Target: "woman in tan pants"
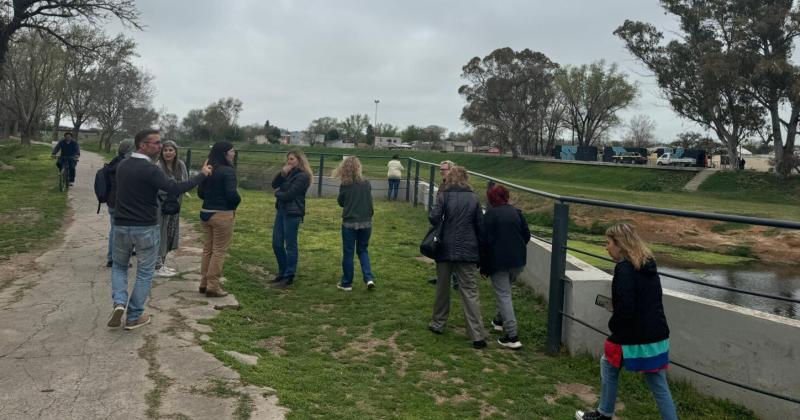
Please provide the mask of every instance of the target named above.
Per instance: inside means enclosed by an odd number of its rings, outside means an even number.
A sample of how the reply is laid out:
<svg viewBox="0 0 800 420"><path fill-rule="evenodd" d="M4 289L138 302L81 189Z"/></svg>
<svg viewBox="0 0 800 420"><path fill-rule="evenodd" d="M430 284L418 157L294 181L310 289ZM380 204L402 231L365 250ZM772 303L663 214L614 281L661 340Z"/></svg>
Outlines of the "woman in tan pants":
<svg viewBox="0 0 800 420"><path fill-rule="evenodd" d="M198 196L204 200L200 215L204 232L204 245L201 266L201 277L199 291L209 297L223 297L228 294L221 287L219 280L221 276L224 262L233 232L235 216L235 211L241 200L237 190L237 183L235 170L233 164L236 152L230 142L218 142L213 145L208 157L208 163L213 169L212 175L206 178L200 185L198 189Z"/></svg>

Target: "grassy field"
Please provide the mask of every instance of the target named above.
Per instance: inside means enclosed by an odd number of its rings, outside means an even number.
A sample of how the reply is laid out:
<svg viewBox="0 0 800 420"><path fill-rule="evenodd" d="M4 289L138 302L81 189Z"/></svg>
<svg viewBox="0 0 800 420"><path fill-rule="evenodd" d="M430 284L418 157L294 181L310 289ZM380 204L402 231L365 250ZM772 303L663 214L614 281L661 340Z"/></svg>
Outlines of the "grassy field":
<svg viewBox="0 0 800 420"><path fill-rule="evenodd" d="M43 248L54 233L62 226L64 213L66 209L66 194L58 191L57 184L57 172L54 161L50 159L50 147L44 146L21 147L18 140L0 141L0 160L14 169L0 170L0 261L9 258L12 254Z"/></svg>
<svg viewBox="0 0 800 420"><path fill-rule="evenodd" d="M424 212L402 203L376 202L375 226L370 248L377 289L368 293L358 277L352 293L341 292L335 288L340 276L340 210L333 199L310 199L300 234L299 274L292 290L277 290L265 287L276 267L269 240L275 201L265 192L242 191L243 201L237 213L235 233L225 271L227 289L236 295L242 307L238 310L226 310L210 322L214 330L204 348L239 371L246 382L275 388L281 404L291 409L290 418L478 418L571 418L574 410L590 405L576 397L582 390L599 391L599 366L591 357L544 356L546 305L527 288L515 288L514 296L524 348L518 352L509 351L492 342L487 350L473 350L464 330L464 322L458 298L454 297L450 320L444 335L436 336L427 331L434 291L427 281L433 274L433 265L418 258L418 244L427 227ZM671 384L681 419L755 418L748 410L731 403L702 397L684 383ZM649 419L658 417L657 409L640 375L623 374L620 389L620 400L626 407L618 413L624 418ZM494 310L494 298L486 280L480 281L483 318L488 320ZM261 356L256 366L243 365L225 354L225 349ZM184 215L196 221L198 199L184 200Z"/></svg>

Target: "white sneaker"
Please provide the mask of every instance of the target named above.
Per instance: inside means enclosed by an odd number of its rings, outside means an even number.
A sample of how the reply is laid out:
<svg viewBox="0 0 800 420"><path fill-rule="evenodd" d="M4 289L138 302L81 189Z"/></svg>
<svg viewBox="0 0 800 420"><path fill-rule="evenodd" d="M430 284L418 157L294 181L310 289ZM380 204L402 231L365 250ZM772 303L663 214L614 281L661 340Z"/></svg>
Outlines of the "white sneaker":
<svg viewBox="0 0 800 420"><path fill-rule="evenodd" d="M375 288L375 284L374 281L371 280L366 283L366 285L368 290L373 290Z"/></svg>
<svg viewBox="0 0 800 420"><path fill-rule="evenodd" d="M173 268L165 266L162 266L162 269L172 273L175 274L176 274L179 272Z"/></svg>
<svg viewBox="0 0 800 420"><path fill-rule="evenodd" d="M161 268L155 271L155 276L160 277L171 277L176 275L175 271L171 271L162 266Z"/></svg>
<svg viewBox="0 0 800 420"><path fill-rule="evenodd" d="M340 284L337 284L337 288L340 290L350 292L348 291L352 291L352 287L350 286L345 287Z"/></svg>

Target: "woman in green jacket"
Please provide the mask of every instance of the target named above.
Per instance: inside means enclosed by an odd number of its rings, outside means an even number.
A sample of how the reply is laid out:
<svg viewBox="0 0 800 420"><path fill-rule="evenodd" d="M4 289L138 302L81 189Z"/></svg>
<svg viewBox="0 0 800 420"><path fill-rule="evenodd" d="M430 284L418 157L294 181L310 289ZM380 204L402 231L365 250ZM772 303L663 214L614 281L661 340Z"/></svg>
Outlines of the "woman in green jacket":
<svg viewBox="0 0 800 420"><path fill-rule="evenodd" d="M341 182L337 202L342 209L342 233L343 253L342 260L343 276L337 287L344 291L351 291L354 274L354 252L358 255L364 282L368 290L374 289L375 285L368 250L368 245L372 230L373 203L370 182L363 177L361 164L357 156L349 156L343 160L334 172L334 177L339 178Z"/></svg>

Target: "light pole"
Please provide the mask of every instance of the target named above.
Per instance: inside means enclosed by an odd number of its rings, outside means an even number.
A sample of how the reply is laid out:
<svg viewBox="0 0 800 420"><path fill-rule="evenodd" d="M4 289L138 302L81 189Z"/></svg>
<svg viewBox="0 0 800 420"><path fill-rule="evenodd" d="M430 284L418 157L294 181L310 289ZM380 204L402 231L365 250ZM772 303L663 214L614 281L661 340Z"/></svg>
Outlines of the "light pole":
<svg viewBox="0 0 800 420"><path fill-rule="evenodd" d="M378 130L378 126L377 115L378 105L380 101L377 99L374 100L375 105L374 124L374 134L377 138Z"/></svg>

